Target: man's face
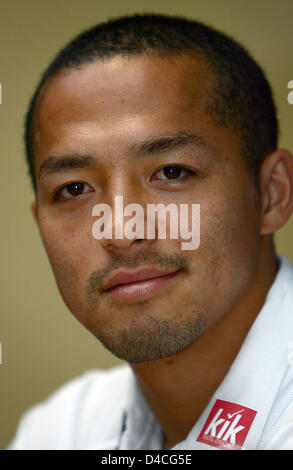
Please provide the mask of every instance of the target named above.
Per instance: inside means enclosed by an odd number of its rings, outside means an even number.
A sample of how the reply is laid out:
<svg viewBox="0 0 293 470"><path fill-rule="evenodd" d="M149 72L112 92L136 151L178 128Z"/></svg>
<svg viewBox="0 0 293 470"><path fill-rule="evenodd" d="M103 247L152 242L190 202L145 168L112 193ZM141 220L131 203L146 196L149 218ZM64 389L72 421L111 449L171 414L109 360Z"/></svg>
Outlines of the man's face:
<svg viewBox="0 0 293 470"><path fill-rule="evenodd" d="M118 57L85 65L78 70L70 70L49 81L44 88L36 113L35 168L37 179L37 200L39 229L61 294L70 311L113 353L129 362L139 362L170 356L189 346L207 328L240 303L250 286L257 266L260 240L259 214L256 206L254 189L241 158L238 138L232 130L216 124L206 110L211 76L206 66L190 56L166 60L140 56ZM92 234L93 223L92 208L101 202L111 206L114 214L114 202L117 195L123 196L124 207L133 202L145 208L147 204L200 204L200 246L190 252L181 248L182 239L110 239L96 240ZM153 279L137 280L137 273ZM124 277L113 279L113 275L122 273ZM134 273L134 282L130 282L129 273Z"/></svg>

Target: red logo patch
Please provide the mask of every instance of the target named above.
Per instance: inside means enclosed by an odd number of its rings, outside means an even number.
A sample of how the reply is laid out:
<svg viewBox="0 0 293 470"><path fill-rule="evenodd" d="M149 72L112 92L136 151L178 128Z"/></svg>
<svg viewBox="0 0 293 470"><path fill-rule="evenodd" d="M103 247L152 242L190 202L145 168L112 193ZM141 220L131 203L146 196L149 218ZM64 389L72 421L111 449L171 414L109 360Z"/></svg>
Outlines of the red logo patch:
<svg viewBox="0 0 293 470"><path fill-rule="evenodd" d="M242 447L254 419L257 413L256 411L241 405L217 399L201 432L198 437L197 441L222 449L231 449L240 450Z"/></svg>

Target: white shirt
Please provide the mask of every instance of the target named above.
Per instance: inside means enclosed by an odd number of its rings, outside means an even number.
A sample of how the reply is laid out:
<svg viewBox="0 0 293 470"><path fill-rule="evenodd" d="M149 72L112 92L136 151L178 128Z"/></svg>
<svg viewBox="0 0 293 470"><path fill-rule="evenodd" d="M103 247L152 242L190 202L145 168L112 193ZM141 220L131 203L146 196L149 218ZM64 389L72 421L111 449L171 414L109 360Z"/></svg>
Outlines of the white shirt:
<svg viewBox="0 0 293 470"><path fill-rule="evenodd" d="M293 449L293 265L287 257L279 255L279 270L263 305L225 378L215 392L209 403L189 433L186 439L171 449L177 450L201 449L214 450L223 448L252 449ZM145 401L130 367L127 364L107 370L91 370L65 384L51 395L45 401L30 408L21 419L16 435L8 447L9 450L100 449L108 450L119 449L133 449L155 450L162 449L162 429Z"/></svg>

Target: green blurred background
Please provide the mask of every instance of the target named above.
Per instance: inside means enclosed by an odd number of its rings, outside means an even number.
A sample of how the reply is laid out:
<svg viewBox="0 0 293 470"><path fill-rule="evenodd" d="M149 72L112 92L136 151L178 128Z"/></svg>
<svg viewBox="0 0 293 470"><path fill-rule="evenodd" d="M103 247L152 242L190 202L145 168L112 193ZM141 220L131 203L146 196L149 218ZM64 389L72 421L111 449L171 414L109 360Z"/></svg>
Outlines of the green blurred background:
<svg viewBox="0 0 293 470"><path fill-rule="evenodd" d="M2 86L2 103L0 107L1 133L0 143L1 155L1 266L0 341L2 345L2 363L0 367L0 448L4 448L13 436L20 416L29 406L41 400L64 382L90 368L106 368L121 363L104 349L97 341L70 313L59 296L52 273L35 224L31 215L30 206L33 197L25 164L22 138L23 130L23 118L31 95L41 73L58 50L76 34L94 24L119 15L140 12L157 12L178 14L203 21L232 35L246 46L266 71L274 90L281 126L280 146L293 150L293 106L288 103L288 81L293 80L292 41L293 0L200 0L182 1L146 0L142 1L126 0L117 1L79 0L1 0L0 11L0 79ZM293 261L293 217L276 235L278 251L285 254Z"/></svg>

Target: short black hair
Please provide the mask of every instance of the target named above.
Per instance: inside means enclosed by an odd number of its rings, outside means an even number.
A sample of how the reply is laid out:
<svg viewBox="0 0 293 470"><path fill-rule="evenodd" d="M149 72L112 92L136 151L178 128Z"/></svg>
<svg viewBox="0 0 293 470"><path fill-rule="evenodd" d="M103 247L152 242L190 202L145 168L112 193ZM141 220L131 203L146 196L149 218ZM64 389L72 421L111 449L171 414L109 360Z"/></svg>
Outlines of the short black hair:
<svg viewBox="0 0 293 470"><path fill-rule="evenodd" d="M28 111L25 117L25 147L30 176L35 191L36 183L34 171L34 113L38 97L46 81L67 69L77 69L84 64L118 55L131 55L144 54L166 58L173 56L193 55L204 60L213 73L213 83L209 91L209 97L206 108L218 125L229 127L236 132L240 143L240 152L256 185L261 164L266 156L278 147L278 122L271 87L261 68L243 46L230 37L201 22L181 17L162 14L149 14L145 13L119 17L91 27L72 40L59 52L43 74L31 99Z"/></svg>

